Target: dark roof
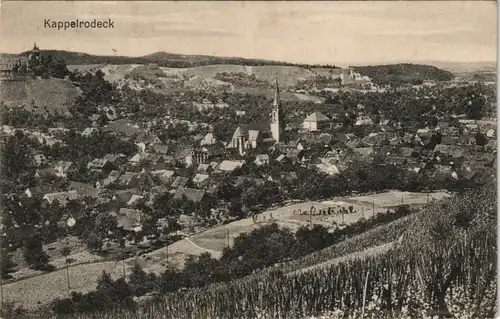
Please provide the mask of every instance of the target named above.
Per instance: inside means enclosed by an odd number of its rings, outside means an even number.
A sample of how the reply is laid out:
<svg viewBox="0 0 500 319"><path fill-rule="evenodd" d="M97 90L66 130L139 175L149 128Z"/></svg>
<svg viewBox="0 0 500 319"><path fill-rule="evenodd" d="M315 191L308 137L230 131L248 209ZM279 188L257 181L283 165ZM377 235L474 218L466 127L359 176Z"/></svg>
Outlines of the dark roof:
<svg viewBox="0 0 500 319"><path fill-rule="evenodd" d="M51 185L39 185L41 186L31 187L28 188L31 193L32 196L43 195L47 194L48 193L52 193L56 191L56 189Z"/></svg>
<svg viewBox="0 0 500 319"><path fill-rule="evenodd" d="M176 188L185 186L189 179L185 177L178 176L173 182L171 185L171 187Z"/></svg>
<svg viewBox="0 0 500 319"><path fill-rule="evenodd" d="M320 112L316 112L318 111L314 112L308 116L306 117L304 121L315 122L329 121L330 119Z"/></svg>
<svg viewBox="0 0 500 319"><path fill-rule="evenodd" d="M133 126L132 125L129 120L125 119L122 119L111 122L110 122L105 126L104 130L107 131L113 131L111 132L122 134L126 136L130 137L136 134L138 134L143 131L142 130Z"/></svg>
<svg viewBox="0 0 500 319"><path fill-rule="evenodd" d="M412 148L406 147L402 147L400 150L400 154L405 157L410 157L413 153L414 149Z"/></svg>
<svg viewBox="0 0 500 319"><path fill-rule="evenodd" d="M90 187L86 188L79 194L83 197L86 198L98 198L100 190L101 189Z"/></svg>
<svg viewBox="0 0 500 319"><path fill-rule="evenodd" d="M118 182L121 185L127 185L134 180L135 180L138 178L139 174L137 173L126 172L119 177Z"/></svg>
<svg viewBox="0 0 500 319"><path fill-rule="evenodd" d="M93 186L90 184L73 181L71 181L68 186L67 190L75 190L79 193L81 193L87 188L89 188Z"/></svg>
<svg viewBox="0 0 500 319"><path fill-rule="evenodd" d="M118 158L117 156L110 154L106 154L103 158L103 159L108 161L112 163L115 163Z"/></svg>
<svg viewBox="0 0 500 319"><path fill-rule="evenodd" d="M248 133L249 130L258 130L262 132L269 132L270 130L270 123L253 123L249 124L241 124L240 126L242 130L245 134Z"/></svg>
<svg viewBox="0 0 500 319"><path fill-rule="evenodd" d="M55 170L52 168L47 168L43 169L40 169L36 171L39 176L42 177L46 177L55 176L56 174Z"/></svg>
<svg viewBox="0 0 500 319"><path fill-rule="evenodd" d="M176 194L174 195L174 199L182 199L184 196L191 201L197 203L201 201L205 194L205 191L196 189L180 187L177 190Z"/></svg>
<svg viewBox="0 0 500 319"><path fill-rule="evenodd" d="M155 153L163 154L167 154L168 152L168 145L160 144L155 144L157 145L153 145L153 147L152 147Z"/></svg>
<svg viewBox="0 0 500 319"><path fill-rule="evenodd" d="M124 190L118 191L115 193L115 197L118 202L123 202L121 203L127 202L131 199L134 194L137 193L137 189L127 189L129 190Z"/></svg>

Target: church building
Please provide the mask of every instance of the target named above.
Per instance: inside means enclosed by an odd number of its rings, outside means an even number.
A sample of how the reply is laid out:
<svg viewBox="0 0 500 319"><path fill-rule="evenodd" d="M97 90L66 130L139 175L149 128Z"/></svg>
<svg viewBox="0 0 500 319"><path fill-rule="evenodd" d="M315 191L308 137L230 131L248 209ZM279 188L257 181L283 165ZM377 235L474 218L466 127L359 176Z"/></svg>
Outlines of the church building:
<svg viewBox="0 0 500 319"><path fill-rule="evenodd" d="M228 143L227 148L237 148L240 155L244 155L246 149L254 149L263 143L273 145L280 142L283 142L283 134L285 126L283 120L283 111L281 105L278 80L276 78L275 85L275 93L274 100L270 117L270 123L256 123L238 126L234 132L231 141Z"/></svg>

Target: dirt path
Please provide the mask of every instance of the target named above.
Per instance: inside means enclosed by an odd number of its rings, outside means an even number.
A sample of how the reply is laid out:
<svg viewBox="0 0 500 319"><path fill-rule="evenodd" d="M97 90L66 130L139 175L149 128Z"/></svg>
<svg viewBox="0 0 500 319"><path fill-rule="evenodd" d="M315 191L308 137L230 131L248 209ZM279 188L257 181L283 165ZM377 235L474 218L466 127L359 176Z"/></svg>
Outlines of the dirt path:
<svg viewBox="0 0 500 319"><path fill-rule="evenodd" d="M275 208L259 214L257 223L253 222L252 218L243 219L223 226L217 226L199 234L184 239L170 245L168 249L162 248L140 256L130 258L125 261L127 274L136 260L139 262L145 271L151 271L158 272L163 270L168 258L168 264L182 269L186 255L199 255L205 252L211 253L213 257L220 258L223 249L227 244L227 235L229 231L230 242L241 233L250 231L275 221L282 227L295 228L309 223L309 216L295 216L292 211L300 209L308 211L313 204L317 209L324 207L354 205L359 208L375 206L375 210L385 211L388 207L399 204L403 193L405 203L426 203L425 194L393 192L386 192L377 194L334 199L320 202L290 203L290 205ZM43 274L21 280L4 285L4 300L14 302L30 310L41 303L49 302L58 297L64 297L68 295L66 269L64 268L47 274ZM123 276L122 262L97 262L88 264L74 265L69 268L72 290L84 292L95 289L98 277L105 271L109 273L116 279ZM393 246L389 243L337 258L300 270L300 272L308 271L351 259L360 258L382 253L388 250ZM353 222L360 218L362 213L358 213L345 220L346 223ZM449 196L441 192L435 192L432 197L438 199ZM314 216L313 221L317 223L322 221L323 216Z"/></svg>
<svg viewBox="0 0 500 319"><path fill-rule="evenodd" d="M187 237L184 239L192 245L201 250L207 251L213 255L219 255L222 253L219 251L217 251L202 247L193 242L189 237Z"/></svg>

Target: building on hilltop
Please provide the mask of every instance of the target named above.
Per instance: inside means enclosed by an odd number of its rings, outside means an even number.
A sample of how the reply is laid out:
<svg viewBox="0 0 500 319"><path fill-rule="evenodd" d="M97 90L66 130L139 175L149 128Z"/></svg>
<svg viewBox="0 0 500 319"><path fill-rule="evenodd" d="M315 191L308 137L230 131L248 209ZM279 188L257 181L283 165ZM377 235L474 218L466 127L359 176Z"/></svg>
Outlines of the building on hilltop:
<svg viewBox="0 0 500 319"><path fill-rule="evenodd" d="M30 69L30 70L40 65L42 61L42 56L40 50L37 46L35 42L32 50L28 55L28 69Z"/></svg>
<svg viewBox="0 0 500 319"><path fill-rule="evenodd" d="M15 81L25 81L28 74L32 73L33 68L39 66L42 62L42 56L40 51L35 42L33 49L29 52L27 57L25 56L18 56L10 58L2 58L2 61L0 63L0 82Z"/></svg>

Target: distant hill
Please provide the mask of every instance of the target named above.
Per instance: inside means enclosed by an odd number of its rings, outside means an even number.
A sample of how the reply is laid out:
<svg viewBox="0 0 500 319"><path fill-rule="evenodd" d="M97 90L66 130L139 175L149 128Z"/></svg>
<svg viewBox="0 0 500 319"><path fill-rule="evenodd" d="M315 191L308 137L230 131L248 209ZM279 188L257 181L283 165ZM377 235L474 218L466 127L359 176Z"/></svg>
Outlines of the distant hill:
<svg viewBox="0 0 500 319"><path fill-rule="evenodd" d="M53 78L51 79L28 79L25 81L8 81L0 85L0 100L8 106L23 106L27 109L37 113L67 114L68 108L81 93L80 90L67 80Z"/></svg>
<svg viewBox="0 0 500 319"><path fill-rule="evenodd" d="M163 52L159 52L139 57L117 56L104 56L60 50L41 50L43 55L50 55L56 59L63 59L69 65L107 64L121 65L124 64L156 64L162 67L183 68L219 64L230 64L252 66L274 65L285 66L295 66L308 68L317 67L321 65L300 64L259 59L251 59L235 57L220 57L204 55L186 55ZM16 56L12 54L0 54L0 59L4 56ZM26 55L30 52L24 52L19 55ZM330 65L327 67L336 68Z"/></svg>
<svg viewBox="0 0 500 319"><path fill-rule="evenodd" d="M440 69L434 66L427 65L403 63L403 64L384 65L362 66L353 66L352 69L359 73L370 77L374 83L381 85L391 84L392 85L396 85L408 83L413 84L418 84L424 81L450 81L455 77L451 72Z"/></svg>
<svg viewBox="0 0 500 319"><path fill-rule="evenodd" d="M424 64L432 65L444 70L449 71L455 74L456 73L482 72L496 72L497 68L496 62L452 62L434 61L429 62Z"/></svg>
<svg viewBox="0 0 500 319"><path fill-rule="evenodd" d="M229 64L219 64L193 67L189 68L175 68L159 67L156 65L140 65L136 64L124 65L108 65L104 64L98 65L93 64L91 65L67 65L70 71L93 72L100 70L105 73L105 79L112 82L118 81L122 79L138 77L139 78L151 80L160 80L167 86L172 82L171 79L174 78L185 80L184 85L191 88L204 87L231 87L234 92L246 92L252 94L259 94L261 92L270 90L270 86L277 78L281 86L295 86L301 81L314 78L321 74L331 74L332 68L313 68L309 69L296 66L275 65L255 66L249 66ZM233 75L236 79L240 77L240 81L221 80L221 74L228 74ZM292 93L290 99L297 99ZM172 86L174 87L178 88L177 84Z"/></svg>

